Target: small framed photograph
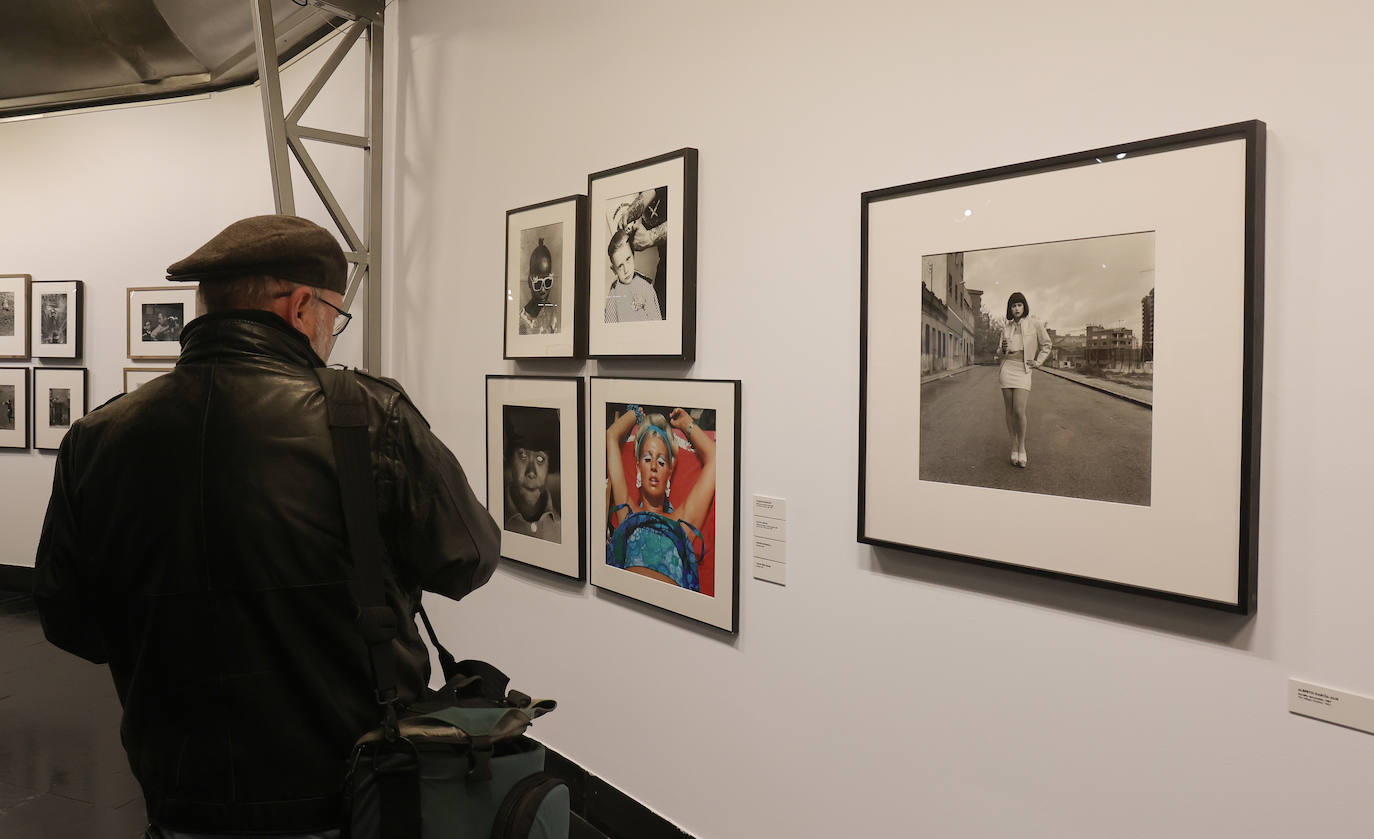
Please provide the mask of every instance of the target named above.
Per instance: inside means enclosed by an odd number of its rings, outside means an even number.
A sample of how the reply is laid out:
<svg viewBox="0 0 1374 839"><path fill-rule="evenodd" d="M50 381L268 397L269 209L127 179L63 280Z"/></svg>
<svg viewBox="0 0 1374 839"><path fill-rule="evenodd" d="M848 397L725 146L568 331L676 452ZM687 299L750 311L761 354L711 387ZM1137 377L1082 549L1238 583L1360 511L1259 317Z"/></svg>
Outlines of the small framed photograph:
<svg viewBox="0 0 1374 839"><path fill-rule="evenodd" d="M171 372L175 367L123 367L124 393L131 393L143 385L162 375Z"/></svg>
<svg viewBox="0 0 1374 839"><path fill-rule="evenodd" d="M739 543L740 381L734 380L591 378L592 449L591 454L591 582L595 585L730 632L738 631Z"/></svg>
<svg viewBox="0 0 1374 839"><path fill-rule="evenodd" d="M195 317L197 286L193 285L170 285L163 287L139 287L127 289L127 341L128 357L132 360L152 360L178 357L181 349L179 339L184 326Z"/></svg>
<svg viewBox="0 0 1374 839"><path fill-rule="evenodd" d="M597 358L609 357L694 359L696 330L697 149L687 148L588 176L589 226L588 256L590 280L588 311L589 356Z"/></svg>
<svg viewBox="0 0 1374 839"><path fill-rule="evenodd" d="M0 367L0 449L29 449L29 368L11 367Z"/></svg>
<svg viewBox="0 0 1374 839"><path fill-rule="evenodd" d="M581 377L487 376L488 508L502 525L502 556L579 580L586 579L585 542L581 525L584 518L584 391Z"/></svg>
<svg viewBox="0 0 1374 839"><path fill-rule="evenodd" d="M72 424L86 413L87 397L87 368L33 368L33 406L34 448L45 451L56 451Z"/></svg>
<svg viewBox="0 0 1374 839"><path fill-rule="evenodd" d="M990 565L1243 614L1256 610L1262 362L1265 126L1246 122L868 192L862 198L858 539L863 543Z"/></svg>
<svg viewBox="0 0 1374 839"><path fill-rule="evenodd" d="M580 358L586 356L586 260L582 252L586 233L587 207L585 195L575 195L507 211L506 233L505 324L504 358L510 359L531 358Z"/></svg>
<svg viewBox="0 0 1374 839"><path fill-rule="evenodd" d="M80 359L83 351L82 334L84 325L83 314L83 282L77 281L37 281L31 283L31 353L33 358L52 359Z"/></svg>
<svg viewBox="0 0 1374 839"><path fill-rule="evenodd" d="M30 354L29 308L31 275L0 275L0 359L28 359Z"/></svg>

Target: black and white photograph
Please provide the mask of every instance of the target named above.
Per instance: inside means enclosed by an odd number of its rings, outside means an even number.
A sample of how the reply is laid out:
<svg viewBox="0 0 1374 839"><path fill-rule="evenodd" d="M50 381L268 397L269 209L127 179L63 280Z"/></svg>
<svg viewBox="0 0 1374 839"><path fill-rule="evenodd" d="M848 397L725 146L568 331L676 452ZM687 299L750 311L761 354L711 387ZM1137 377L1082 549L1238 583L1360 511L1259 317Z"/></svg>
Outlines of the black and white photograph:
<svg viewBox="0 0 1374 839"><path fill-rule="evenodd" d="M591 411L595 418L592 451L592 544L591 581L595 585L729 631L736 630L739 565L739 381L605 378L593 377Z"/></svg>
<svg viewBox="0 0 1374 839"><path fill-rule="evenodd" d="M666 288L669 280L667 228L668 186L660 186L608 199L604 206L606 227L610 235L605 250L608 257L600 280L607 288L602 321L607 324L665 320L667 311Z"/></svg>
<svg viewBox="0 0 1374 839"><path fill-rule="evenodd" d="M30 321L32 357L36 358L55 359L76 359L81 357L83 322L82 318L83 286L82 281L35 281L30 284L31 317Z"/></svg>
<svg viewBox="0 0 1374 839"><path fill-rule="evenodd" d="M48 425L53 428L64 427L69 427L71 423L71 404L72 400L70 388L61 388L56 387L48 389Z"/></svg>
<svg viewBox="0 0 1374 839"><path fill-rule="evenodd" d="M60 293L45 293L40 295L40 322L39 343L46 345L62 345L68 343L69 314L68 309L68 295Z"/></svg>
<svg viewBox="0 0 1374 839"><path fill-rule="evenodd" d="M1145 505L1150 504L1154 311L1154 232L1147 232L922 256L920 480Z"/></svg>
<svg viewBox="0 0 1374 839"><path fill-rule="evenodd" d="M31 276L24 274L16 275L0 275L0 359L28 359L30 350L28 313Z"/></svg>
<svg viewBox="0 0 1374 839"><path fill-rule="evenodd" d="M16 412L17 398L15 385L0 383L0 431L13 431L16 427Z"/></svg>
<svg viewBox="0 0 1374 839"><path fill-rule="evenodd" d="M184 306L180 303L148 303L142 305L142 340L153 342L178 342L185 322Z"/></svg>
<svg viewBox="0 0 1374 839"><path fill-rule="evenodd" d="M127 353L131 360L174 360L180 354L180 337L183 329L196 315L196 285L169 284L161 287L137 287L127 289Z"/></svg>
<svg viewBox="0 0 1374 839"><path fill-rule="evenodd" d="M488 507L502 527L502 557L577 579L585 579L585 544L582 537L584 469L584 443L583 380L579 377L487 376Z"/></svg>
<svg viewBox="0 0 1374 839"><path fill-rule="evenodd" d="M570 358L586 356L586 328L581 322L585 308L586 265L580 257L587 213L585 196L575 195L507 211L505 302L505 358Z"/></svg>
<svg viewBox="0 0 1374 839"><path fill-rule="evenodd" d="M504 513L503 526L505 530L556 543L562 542L562 528L559 411L553 408L503 404Z"/></svg>
<svg viewBox="0 0 1374 839"><path fill-rule="evenodd" d="M86 368L62 367L43 367L33 369L33 444L36 449L56 452L70 427L86 413L87 399L87 372Z"/></svg>
<svg viewBox="0 0 1374 839"><path fill-rule="evenodd" d="M1003 567L1231 612L1252 613L1256 602L1262 307L1263 221L1264 125L1257 120L865 192L861 197L858 540L879 548Z"/></svg>
<svg viewBox="0 0 1374 839"><path fill-rule="evenodd" d="M29 445L28 428L28 368L0 367L0 449L27 449Z"/></svg>
<svg viewBox="0 0 1374 839"><path fill-rule="evenodd" d="M690 361L695 351L696 182L697 150L683 149L676 152L589 175L591 287L589 309L590 354L595 357L672 357Z"/></svg>
<svg viewBox="0 0 1374 839"><path fill-rule="evenodd" d="M16 328L16 295L14 291L6 290L0 290L0 338L14 337Z"/></svg>

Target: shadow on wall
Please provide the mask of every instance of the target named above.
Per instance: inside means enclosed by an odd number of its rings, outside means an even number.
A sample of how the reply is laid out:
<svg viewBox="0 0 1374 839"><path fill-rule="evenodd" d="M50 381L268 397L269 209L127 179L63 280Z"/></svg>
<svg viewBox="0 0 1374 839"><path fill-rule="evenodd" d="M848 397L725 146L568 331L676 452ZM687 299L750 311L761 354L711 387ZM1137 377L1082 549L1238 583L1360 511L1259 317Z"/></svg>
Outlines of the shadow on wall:
<svg viewBox="0 0 1374 839"><path fill-rule="evenodd" d="M867 549L867 570L888 576L965 591L1101 620L1115 624L1125 624L1255 653L1255 615L1245 616L1006 569L885 548L860 546Z"/></svg>

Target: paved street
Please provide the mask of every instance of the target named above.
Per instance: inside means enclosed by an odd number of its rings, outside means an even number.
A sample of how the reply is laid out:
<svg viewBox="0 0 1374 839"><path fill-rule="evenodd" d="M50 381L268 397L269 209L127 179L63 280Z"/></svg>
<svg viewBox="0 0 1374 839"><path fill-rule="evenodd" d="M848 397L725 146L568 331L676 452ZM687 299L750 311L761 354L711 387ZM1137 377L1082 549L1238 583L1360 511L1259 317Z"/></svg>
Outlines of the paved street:
<svg viewBox="0 0 1374 839"><path fill-rule="evenodd" d="M920 480L1146 505L1150 503L1151 409L1036 371L1028 404L1027 469L1012 466L997 367L980 366L963 373L921 385Z"/></svg>

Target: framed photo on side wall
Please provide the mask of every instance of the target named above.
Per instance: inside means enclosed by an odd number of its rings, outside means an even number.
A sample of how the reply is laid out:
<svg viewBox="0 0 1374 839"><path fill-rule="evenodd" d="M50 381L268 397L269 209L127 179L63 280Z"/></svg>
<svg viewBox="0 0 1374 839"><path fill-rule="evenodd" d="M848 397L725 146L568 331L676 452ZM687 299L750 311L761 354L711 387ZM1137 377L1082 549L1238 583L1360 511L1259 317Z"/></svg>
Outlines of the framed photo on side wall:
<svg viewBox="0 0 1374 839"><path fill-rule="evenodd" d="M29 368L11 367L0 367L0 449L29 449L29 402L30 398L29 383Z"/></svg>
<svg viewBox="0 0 1374 839"><path fill-rule="evenodd" d="M1244 614L1256 610L1263 317L1265 125L1251 121L867 192L862 197L858 540L868 544L990 565Z"/></svg>
<svg viewBox="0 0 1374 839"><path fill-rule="evenodd" d="M56 451L73 423L86 414L87 398L87 370L83 368L40 368L33 369L33 404L34 448L46 451Z"/></svg>
<svg viewBox="0 0 1374 839"><path fill-rule="evenodd" d="M585 195L575 195L508 211L506 224L505 287L505 358L580 358L586 356L586 261L582 251L586 232L587 205Z"/></svg>
<svg viewBox="0 0 1374 839"><path fill-rule="evenodd" d="M591 378L591 580L594 585L733 633L738 628L739 546L740 382L736 380Z"/></svg>
<svg viewBox="0 0 1374 839"><path fill-rule="evenodd" d="M31 354L33 358L56 359L80 359L83 351L83 282L77 281L37 281L31 283Z"/></svg>
<svg viewBox="0 0 1374 839"><path fill-rule="evenodd" d="M502 525L501 556L580 580L586 579L586 558L582 524L585 512L584 490L585 461L584 388L581 377L487 376L487 407L488 509Z"/></svg>
<svg viewBox="0 0 1374 839"><path fill-rule="evenodd" d="M197 285L170 285L163 287L137 287L127 289L127 343L128 357L133 360L177 359L181 349L179 338L184 327L195 315Z"/></svg>
<svg viewBox="0 0 1374 839"><path fill-rule="evenodd" d="M0 359L27 359L30 354L29 308L31 275L0 275Z"/></svg>
<svg viewBox="0 0 1374 839"><path fill-rule="evenodd" d="M123 367L124 393L131 393L143 385L175 369L175 367Z"/></svg>
<svg viewBox="0 0 1374 839"><path fill-rule="evenodd" d="M671 358L687 361L694 360L696 331L697 149L684 149L589 175L588 181L589 243L587 249L590 280L588 315L589 353L590 357Z"/></svg>

